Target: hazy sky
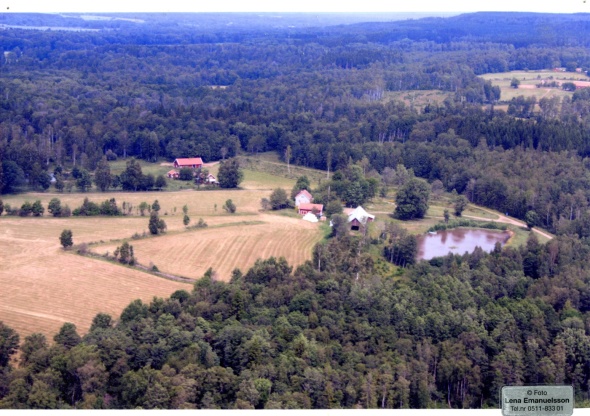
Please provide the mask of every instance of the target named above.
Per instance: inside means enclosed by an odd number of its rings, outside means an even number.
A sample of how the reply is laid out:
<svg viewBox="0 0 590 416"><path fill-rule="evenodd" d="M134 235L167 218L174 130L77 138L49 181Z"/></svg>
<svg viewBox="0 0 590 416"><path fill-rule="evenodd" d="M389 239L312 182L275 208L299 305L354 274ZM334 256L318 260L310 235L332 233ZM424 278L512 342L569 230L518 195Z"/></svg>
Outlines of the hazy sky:
<svg viewBox="0 0 590 416"><path fill-rule="evenodd" d="M0 11L19 12L380 12L423 12L427 11L438 12L506 11L556 12L561 13L590 12L590 0L473 0L469 1L459 0L364 0L230 0L162 0L158 1L104 0L0 0Z"/></svg>

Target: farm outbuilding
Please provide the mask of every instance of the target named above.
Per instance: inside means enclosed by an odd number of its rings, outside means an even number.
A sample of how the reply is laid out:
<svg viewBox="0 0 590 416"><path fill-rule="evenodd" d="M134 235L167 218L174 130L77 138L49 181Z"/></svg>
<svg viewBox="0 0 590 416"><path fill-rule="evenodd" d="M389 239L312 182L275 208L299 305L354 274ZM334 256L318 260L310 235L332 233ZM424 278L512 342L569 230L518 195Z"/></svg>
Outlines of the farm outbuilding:
<svg viewBox="0 0 590 416"><path fill-rule="evenodd" d="M175 168L179 168L188 167L194 169L198 169L202 167L203 166L203 162L201 158L199 157L195 157L197 158L178 158L174 160L174 166Z"/></svg>
<svg viewBox="0 0 590 416"><path fill-rule="evenodd" d="M173 179L178 179L179 177L179 172L175 170L170 170L167 174L168 178Z"/></svg>
<svg viewBox="0 0 590 416"><path fill-rule="evenodd" d="M310 212L314 213L315 215L320 216L323 214L323 204L301 203L298 208L298 212L300 215L304 215Z"/></svg>
<svg viewBox="0 0 590 416"><path fill-rule="evenodd" d="M348 213L348 222L352 230L358 230L362 227L366 227L367 223L374 221L375 216L370 214L364 210L362 206L358 206L357 208Z"/></svg>

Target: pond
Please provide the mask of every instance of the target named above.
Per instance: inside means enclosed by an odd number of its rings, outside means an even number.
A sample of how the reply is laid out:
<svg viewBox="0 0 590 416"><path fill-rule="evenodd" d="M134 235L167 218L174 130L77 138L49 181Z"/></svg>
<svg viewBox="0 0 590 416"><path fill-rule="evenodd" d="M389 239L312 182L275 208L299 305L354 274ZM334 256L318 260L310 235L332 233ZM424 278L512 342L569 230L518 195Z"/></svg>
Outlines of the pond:
<svg viewBox="0 0 590 416"><path fill-rule="evenodd" d="M479 229L458 228L449 230L439 231L434 234L429 234L418 236L418 260L429 260L435 257L445 256L450 252L456 254L463 254L467 252L471 253L477 246L481 247L484 251L489 252L493 250L496 243L499 242L503 245L507 242L510 237L510 233L506 231Z"/></svg>

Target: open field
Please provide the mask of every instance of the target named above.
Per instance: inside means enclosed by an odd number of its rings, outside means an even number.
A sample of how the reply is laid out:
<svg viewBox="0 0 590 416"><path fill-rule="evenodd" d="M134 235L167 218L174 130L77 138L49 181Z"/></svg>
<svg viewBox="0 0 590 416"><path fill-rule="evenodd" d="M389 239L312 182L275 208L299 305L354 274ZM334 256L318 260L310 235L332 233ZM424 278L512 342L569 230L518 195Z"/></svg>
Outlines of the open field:
<svg viewBox="0 0 590 416"><path fill-rule="evenodd" d="M388 91L384 93L384 101L387 102L395 100L404 102L408 106L413 106L420 109L429 104L442 104L447 97L452 97L453 93L439 90L418 90L414 91Z"/></svg>
<svg viewBox="0 0 590 416"><path fill-rule="evenodd" d="M110 313L115 319L132 300L139 298L148 302L155 296L166 297L181 288L191 291L191 285L167 280L136 270L104 261L76 255L62 250L58 238L63 229L72 229L75 244L90 243L94 253L112 252L122 239L129 239L133 234L147 232L148 216L141 217L134 207L130 216L114 217L83 217L51 218L47 212L42 218L1 216L0 221L0 283L3 289L0 294L0 319L20 333L21 339L34 332L43 332L50 340L65 321L75 323L80 333L87 331L94 316L100 312ZM219 278L227 279L234 268L239 267L245 272L257 259L272 256L285 256L291 265L297 265L310 258L313 245L324 236L319 224L311 224L289 216L260 213L260 198L269 196L272 188L281 185L290 190L294 180L273 177L267 173L248 171L241 190L229 190L157 192L62 193L36 193L2 196L4 203L20 207L24 201L41 200L45 208L52 197L56 197L73 209L81 205L85 197L97 203L115 197L119 206L124 202L136 207L143 201L151 203L157 198L161 206L160 215L167 223L168 233L163 236L131 241L141 264L155 263L163 271L199 279L209 267L215 268ZM210 225L205 229L187 231L182 223L182 206L187 204L192 225L202 218ZM236 215L226 214L221 207L227 199L232 199L238 208Z"/></svg>
<svg viewBox="0 0 590 416"><path fill-rule="evenodd" d="M131 226L119 223L120 227L113 226L105 227L108 219L96 222L92 219L81 221L65 219L0 217L0 297L0 320L19 332L21 339L34 332L43 332L50 340L65 321L75 323L80 333L86 333L93 317L100 312L110 313L115 319L134 298L149 301L155 296L166 297L180 288L190 290L190 285L170 281L105 262L82 257L62 251L58 238L62 229L76 222L80 227L73 226L75 238L85 239L106 238L126 233Z"/></svg>
<svg viewBox="0 0 590 416"><path fill-rule="evenodd" d="M160 214L164 219L168 216L177 216L182 219L182 208L185 204L189 207L188 216L202 215L216 215L225 213L221 208L227 199L232 199L238 209L237 213L250 212L257 212L260 208L260 198L269 196L271 192L270 188L265 191L261 190L225 190L221 189L213 190L165 192L123 192L68 193L32 193L2 196L4 203L20 207L26 200L33 202L39 198L45 207L52 198L60 198L62 206L68 204L72 210L81 205L86 197L91 201L99 203L111 198L115 198L118 205L121 209L123 202L133 205L132 214L139 215L138 205L143 201L151 204L157 199L161 207Z"/></svg>
<svg viewBox="0 0 590 416"><path fill-rule="evenodd" d="M543 81L548 82L555 81L559 83L565 82L584 83L588 83L590 78L581 73L562 72L546 71L515 71L503 73L498 73L486 74L479 76L484 79L492 81L492 84L500 87L501 91L500 102L509 102L514 98L521 95L525 97L536 97L537 102L542 98L546 98L557 97L561 98L573 95L573 92L569 92L555 87L547 88L543 87L539 88L535 86ZM521 83L518 89L510 88L510 83L513 78L518 79ZM495 107L498 109L506 109L508 108L500 105Z"/></svg>
<svg viewBox="0 0 590 416"><path fill-rule="evenodd" d="M134 252L139 262L144 265L155 264L160 271L197 279L201 277L210 266L215 270L218 279L228 281L234 268L239 268L245 273L259 258L278 257L284 256L291 266L296 266L311 258L312 247L324 237L319 223L312 224L297 218L267 214L261 214L245 218L250 224L244 224L238 216L234 221L186 232L133 241ZM91 248L96 254L112 253L119 244L105 244Z"/></svg>

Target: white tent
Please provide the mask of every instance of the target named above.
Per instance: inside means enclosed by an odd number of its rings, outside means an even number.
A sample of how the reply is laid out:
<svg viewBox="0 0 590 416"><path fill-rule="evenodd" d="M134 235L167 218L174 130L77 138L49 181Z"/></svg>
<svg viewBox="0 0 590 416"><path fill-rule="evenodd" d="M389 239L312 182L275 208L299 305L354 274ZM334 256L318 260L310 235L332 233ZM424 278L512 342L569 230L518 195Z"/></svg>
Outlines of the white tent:
<svg viewBox="0 0 590 416"><path fill-rule="evenodd" d="M302 217L303 220L315 223L318 222L317 216L312 213L313 212L309 212Z"/></svg>

